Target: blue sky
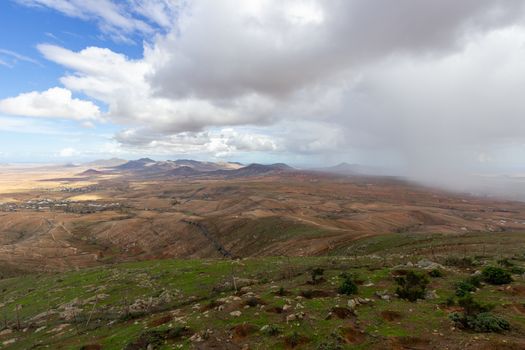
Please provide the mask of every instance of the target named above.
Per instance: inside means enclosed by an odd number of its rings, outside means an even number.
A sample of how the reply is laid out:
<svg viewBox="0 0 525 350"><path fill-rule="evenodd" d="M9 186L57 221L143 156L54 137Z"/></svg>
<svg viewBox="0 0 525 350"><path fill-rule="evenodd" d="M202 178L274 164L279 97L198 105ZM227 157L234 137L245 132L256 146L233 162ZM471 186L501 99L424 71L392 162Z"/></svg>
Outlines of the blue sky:
<svg viewBox="0 0 525 350"><path fill-rule="evenodd" d="M37 45L43 43L52 43L78 50L88 46L103 46L126 53L130 57L139 57L142 53L142 45L119 44L102 36L94 23L71 18L45 7L35 8L23 6L13 1L1 1L0 6L0 21L3 34L0 38L0 60L7 64L0 66L0 99L14 96L27 91L41 91L58 84L59 79L64 72L63 68L55 63L44 59L37 49ZM117 127L111 123L96 126L89 129L78 127L77 123L66 120L19 118L0 114L3 118L0 122L0 159L10 162L46 162L61 161L60 152L69 148L85 148L95 150L96 146L110 141ZM96 154L85 158L92 158Z"/></svg>
<svg viewBox="0 0 525 350"><path fill-rule="evenodd" d="M284 162L304 166L324 166L343 161L383 167L424 179L449 178L475 172L523 172L525 161L525 105L521 96L525 86L525 6L522 1L486 0L461 2L444 0L431 6L422 2L404 2L393 7L389 0L327 2L319 0L253 0L240 2L231 0L7 0L0 3L0 162L77 162L99 158L119 157L186 158L251 162Z"/></svg>

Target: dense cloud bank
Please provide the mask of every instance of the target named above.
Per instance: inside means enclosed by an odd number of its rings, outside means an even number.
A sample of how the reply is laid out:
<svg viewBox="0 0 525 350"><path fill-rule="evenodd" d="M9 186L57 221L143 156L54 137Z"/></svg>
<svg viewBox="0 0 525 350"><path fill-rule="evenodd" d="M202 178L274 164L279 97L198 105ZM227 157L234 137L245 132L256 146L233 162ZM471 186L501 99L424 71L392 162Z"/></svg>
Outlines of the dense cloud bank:
<svg viewBox="0 0 525 350"><path fill-rule="evenodd" d="M44 57L65 67L68 72L59 81L63 87L20 95L0 102L0 109L12 115L67 117L88 121L109 120L123 128L115 137L122 147L155 151L186 153L199 152L221 157L246 152L266 152L286 158L345 160L379 165L386 164L396 172L424 180L448 184L462 183L466 175L485 170L498 170L519 164L525 140L524 103L521 94L525 87L525 51L524 2L511 0L371 1L357 0L305 1L130 1L126 4L101 1L114 16L98 12L84 2L72 2L64 8L49 0L22 0L25 5L51 7L69 16L97 20L100 28L113 38L124 40L136 32L145 36L144 56L136 60L105 48L89 47L79 51L47 44L37 46ZM61 92L61 111L50 101L47 113L45 104L38 104L39 108L16 110L16 101L33 107L32 98L41 100L51 92ZM61 90L81 93L105 107L103 113L89 101L82 102Z"/></svg>

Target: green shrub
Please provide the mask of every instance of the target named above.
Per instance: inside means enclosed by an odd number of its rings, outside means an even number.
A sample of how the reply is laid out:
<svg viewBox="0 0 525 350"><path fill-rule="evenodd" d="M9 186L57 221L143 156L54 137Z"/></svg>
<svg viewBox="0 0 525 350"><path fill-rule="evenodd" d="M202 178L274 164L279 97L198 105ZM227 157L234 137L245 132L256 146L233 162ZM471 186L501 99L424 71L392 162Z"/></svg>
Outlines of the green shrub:
<svg viewBox="0 0 525 350"><path fill-rule="evenodd" d="M427 275L419 272L413 271L408 271L406 275L397 277L395 280L398 286L396 290L397 295L401 298L413 302L419 299L423 299L425 296L427 286L429 282Z"/></svg>
<svg viewBox="0 0 525 350"><path fill-rule="evenodd" d="M461 281L457 283L456 288L455 295L459 297L463 297L476 290L476 287L469 283L465 281Z"/></svg>
<svg viewBox="0 0 525 350"><path fill-rule="evenodd" d="M512 278L510 273L501 268L497 267L490 266L483 269L482 274L482 279L486 282L494 285L498 285L507 284L512 282Z"/></svg>
<svg viewBox="0 0 525 350"><path fill-rule="evenodd" d="M477 315L477 314L490 311L492 308L492 306L488 304L483 304L476 301L475 301L471 295L466 295L468 296L463 297L458 300L458 305L462 307L464 309L464 313L469 316Z"/></svg>
<svg viewBox="0 0 525 350"><path fill-rule="evenodd" d="M515 264L508 259L506 258L505 258L497 261L498 264L502 266L507 268L515 266Z"/></svg>
<svg viewBox="0 0 525 350"><path fill-rule="evenodd" d="M428 272L428 273L430 277L435 278L443 277L443 275L444 275L442 271L438 269L434 269Z"/></svg>
<svg viewBox="0 0 525 350"><path fill-rule="evenodd" d="M462 267L463 268L472 267L476 265L476 264L473 258L469 257L465 257L459 258L461 257L450 256L445 259L444 264L448 266Z"/></svg>
<svg viewBox="0 0 525 350"><path fill-rule="evenodd" d="M272 325L269 325L263 329L263 333L269 336L275 336L279 335L282 331L281 328L274 324L270 324Z"/></svg>
<svg viewBox="0 0 525 350"><path fill-rule="evenodd" d="M460 297L464 297L471 292L477 291L475 290L481 286L481 280L480 276L471 276L465 280L461 281L456 284L456 290L455 294Z"/></svg>
<svg viewBox="0 0 525 350"><path fill-rule="evenodd" d="M454 296L449 296L445 301L445 303L444 301L445 306L449 307L457 305L456 304L456 302Z"/></svg>
<svg viewBox="0 0 525 350"><path fill-rule="evenodd" d="M315 348L318 350L343 350L344 348L344 346L339 342L335 340L326 340L322 342Z"/></svg>
<svg viewBox="0 0 525 350"><path fill-rule="evenodd" d="M448 316L455 324L459 328L472 330L476 332L497 332L499 333L510 329L510 324L504 319L500 317L496 316L489 312L483 312L485 313L480 313L474 316L465 316L465 314L459 313L452 313Z"/></svg>
<svg viewBox="0 0 525 350"><path fill-rule="evenodd" d="M477 315L474 319L470 321L469 327L475 331L480 332L502 332L511 328L509 322L504 319L494 315L489 312L484 312L486 313L481 313Z"/></svg>
<svg viewBox="0 0 525 350"><path fill-rule="evenodd" d="M463 313L453 313L448 316L459 328L471 330L478 332L502 332L510 329L510 324L504 319L494 315L488 311L492 310L492 306L486 304L482 304L474 300L471 295L459 299L459 305L464 309Z"/></svg>
<svg viewBox="0 0 525 350"><path fill-rule="evenodd" d="M324 273L324 269L320 268L314 268L310 271L311 279L311 283L315 285L322 281L322 277Z"/></svg>
<svg viewBox="0 0 525 350"><path fill-rule="evenodd" d="M285 343L288 347L293 348L297 347L298 346L302 343L306 341L306 338L299 333L295 330L293 332L288 335L285 339Z"/></svg>
<svg viewBox="0 0 525 350"><path fill-rule="evenodd" d="M520 275L525 273L525 269L521 267L518 266L514 266L509 270L512 274L516 274Z"/></svg>
<svg viewBox="0 0 525 350"><path fill-rule="evenodd" d="M341 276L343 280L342 281L337 291L341 294L350 295L357 294L357 292L358 288L356 283L355 283L352 275L345 273L344 272Z"/></svg>

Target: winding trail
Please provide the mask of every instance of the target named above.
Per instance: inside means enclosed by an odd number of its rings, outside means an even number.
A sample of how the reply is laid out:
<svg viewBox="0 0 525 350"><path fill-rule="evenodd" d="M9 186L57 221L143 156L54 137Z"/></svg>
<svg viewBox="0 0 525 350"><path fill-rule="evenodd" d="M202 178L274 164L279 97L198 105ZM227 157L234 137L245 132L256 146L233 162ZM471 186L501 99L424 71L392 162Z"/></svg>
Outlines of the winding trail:
<svg viewBox="0 0 525 350"><path fill-rule="evenodd" d="M205 226L201 223L192 221L185 219L182 220L182 221L197 228L200 233L207 239L211 242L215 249L224 257L229 258L233 258L233 255L210 233L206 226Z"/></svg>

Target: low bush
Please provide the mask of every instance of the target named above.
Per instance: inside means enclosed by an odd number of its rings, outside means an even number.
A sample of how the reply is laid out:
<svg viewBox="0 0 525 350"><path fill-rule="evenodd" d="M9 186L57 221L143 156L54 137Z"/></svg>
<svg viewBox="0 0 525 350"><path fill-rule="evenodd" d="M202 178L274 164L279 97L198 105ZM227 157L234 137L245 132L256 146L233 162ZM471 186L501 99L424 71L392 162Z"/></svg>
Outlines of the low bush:
<svg viewBox="0 0 525 350"><path fill-rule="evenodd" d="M450 296L445 300L444 305L448 307L451 307L456 305L456 301L454 297L455 296Z"/></svg>
<svg viewBox="0 0 525 350"><path fill-rule="evenodd" d="M314 268L310 271L311 279L311 284L315 285L316 284L321 283L319 282L323 281L324 269L320 268Z"/></svg>
<svg viewBox="0 0 525 350"><path fill-rule="evenodd" d="M501 266L508 268L515 266L515 264L508 259L506 258L496 261Z"/></svg>
<svg viewBox="0 0 525 350"><path fill-rule="evenodd" d="M492 306L488 304L484 304L480 303L473 299L474 298L470 295L463 297L458 300L458 305L462 307L464 309L464 313L469 316L471 316L490 311L492 308Z"/></svg>
<svg viewBox="0 0 525 350"><path fill-rule="evenodd" d="M427 275L420 272L412 271L408 271L405 276L399 276L395 278L395 280L398 286L396 290L397 295L401 298L414 302L418 299L423 299L425 296L427 286L429 282Z"/></svg>
<svg viewBox="0 0 525 350"><path fill-rule="evenodd" d="M284 287L280 286L278 290L277 289L276 295L281 296L286 296L288 294Z"/></svg>
<svg viewBox="0 0 525 350"><path fill-rule="evenodd" d="M430 277L435 278L439 278L444 276L442 275L444 275L442 271L438 269L434 269L428 272L428 273Z"/></svg>
<svg viewBox="0 0 525 350"><path fill-rule="evenodd" d="M345 273L344 272L341 276L343 280L342 281L337 291L341 294L350 295L357 294L358 289L357 285L354 281L354 279L352 275Z"/></svg>
<svg viewBox="0 0 525 350"><path fill-rule="evenodd" d="M275 336L279 335L282 331L280 327L274 324L270 324L262 329L262 332L267 335L270 336Z"/></svg>
<svg viewBox="0 0 525 350"><path fill-rule="evenodd" d="M481 276L484 281L491 284L495 285L499 285L511 283L512 279L511 274L507 271L501 268L497 267L490 266L483 269Z"/></svg>
<svg viewBox="0 0 525 350"><path fill-rule="evenodd" d="M182 337L187 337L193 334L193 333L188 327L184 326L179 326L174 328L163 330L148 330L141 333L138 338L126 345L124 349L127 350L134 350L145 349L151 347L155 349L160 347L164 344L166 340L174 340L179 339Z"/></svg>
<svg viewBox="0 0 525 350"><path fill-rule="evenodd" d="M476 263L473 258L469 257L460 257L450 256L445 259L444 264L447 266L451 266L465 268L472 267L476 265Z"/></svg>
<svg viewBox="0 0 525 350"><path fill-rule="evenodd" d="M521 267L517 266L512 266L514 267L511 267L509 271L513 274L516 274L521 275L525 273L525 269Z"/></svg>
<svg viewBox="0 0 525 350"><path fill-rule="evenodd" d="M459 297L463 297L467 295L468 293L476 291L476 289L480 287L481 285L481 278L478 276L471 276L465 280L461 281L456 284L456 289L455 294Z"/></svg>
<svg viewBox="0 0 525 350"><path fill-rule="evenodd" d="M469 295L459 299L459 305L465 310L461 313L452 313L448 316L455 324L458 328L472 330L476 332L502 332L510 329L510 324L506 320L491 313L492 306L480 303L475 300Z"/></svg>

